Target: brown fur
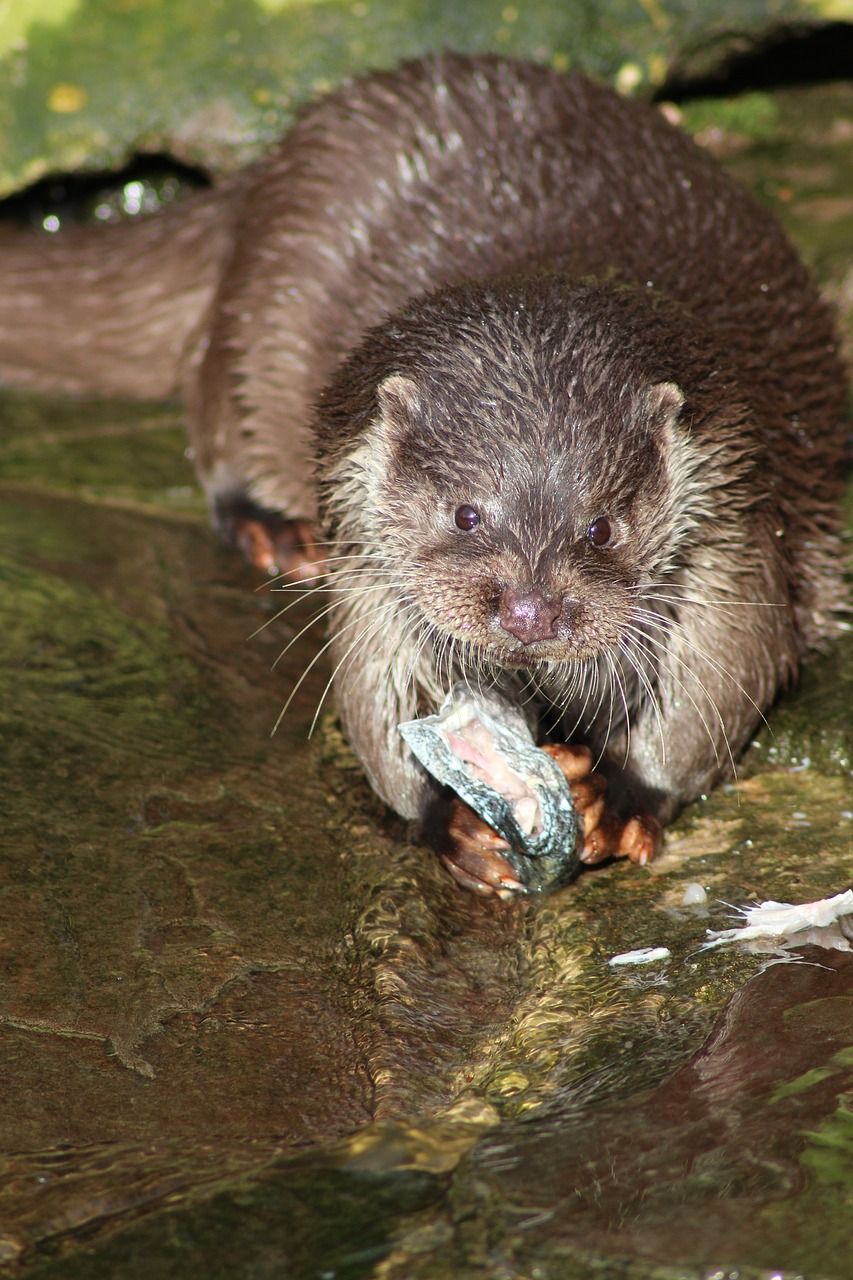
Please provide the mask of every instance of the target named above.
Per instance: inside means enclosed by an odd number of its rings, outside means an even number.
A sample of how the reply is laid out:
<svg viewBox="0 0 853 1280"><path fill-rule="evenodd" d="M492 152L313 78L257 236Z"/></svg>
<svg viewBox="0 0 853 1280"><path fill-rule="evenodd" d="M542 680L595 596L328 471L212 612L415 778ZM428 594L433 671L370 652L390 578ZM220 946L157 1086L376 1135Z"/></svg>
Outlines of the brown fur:
<svg viewBox="0 0 853 1280"><path fill-rule="evenodd" d="M40 265L29 248L14 249L0 317L0 367L26 382L154 394L183 382L200 476L216 509L244 502L301 520L316 515L312 418L319 442L322 517L342 559L331 564L341 594L332 621L337 698L345 726L378 792L405 816L422 814L431 789L396 733L396 723L433 706L453 678L489 679L511 699L557 709L564 728L603 747L632 804L645 803L665 818L728 772L760 715L811 647L831 633L840 591L836 527L844 390L830 316L777 225L689 141L655 114L583 79L508 60L442 55L355 82L310 108L269 159L232 186L145 227L74 240L66 265L60 238ZM551 633L524 644L501 621L519 600L556 617ZM475 503L483 518L477 530L459 531L452 515L461 503ZM606 515L614 532L606 548L592 548L586 529ZM42 317L53 308L59 319L43 337Z"/></svg>

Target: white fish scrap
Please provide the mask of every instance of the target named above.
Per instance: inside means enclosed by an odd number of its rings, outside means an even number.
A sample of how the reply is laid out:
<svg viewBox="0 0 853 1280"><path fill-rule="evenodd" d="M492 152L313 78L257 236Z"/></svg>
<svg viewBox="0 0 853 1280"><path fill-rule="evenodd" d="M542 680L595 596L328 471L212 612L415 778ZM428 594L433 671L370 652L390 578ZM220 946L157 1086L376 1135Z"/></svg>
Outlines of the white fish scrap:
<svg viewBox="0 0 853 1280"><path fill-rule="evenodd" d="M662 947L645 947L619 954L610 958L608 964L613 967L640 964L654 963L669 958L671 954L669 948Z"/></svg>
<svg viewBox="0 0 853 1280"><path fill-rule="evenodd" d="M848 951L853 950L853 888L830 897L810 903L794 904L767 901L752 907L736 908L744 917L745 924L721 931L707 930L708 940L702 945L705 950L730 943L758 940L772 940L778 945L805 945L810 943Z"/></svg>

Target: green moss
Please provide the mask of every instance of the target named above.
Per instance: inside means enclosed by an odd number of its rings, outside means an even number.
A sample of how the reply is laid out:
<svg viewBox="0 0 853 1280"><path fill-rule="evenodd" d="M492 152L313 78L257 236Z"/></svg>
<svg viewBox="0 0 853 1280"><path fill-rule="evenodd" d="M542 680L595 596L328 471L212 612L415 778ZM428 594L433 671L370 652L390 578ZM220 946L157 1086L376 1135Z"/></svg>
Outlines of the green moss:
<svg viewBox="0 0 853 1280"><path fill-rule="evenodd" d="M0 447L0 482L72 493L89 499L102 498L117 503L154 505L162 510L202 515L206 507L187 456L186 431L181 412L170 407L33 397L5 393L0 404L4 435Z"/></svg>
<svg viewBox="0 0 853 1280"><path fill-rule="evenodd" d="M808 769L848 776L853 768L853 727L849 710L853 703L853 635L848 634L833 644L828 653L805 663L796 689L781 699L769 716L767 726L759 733L747 759L749 770L762 762L773 767L781 766L801 770Z"/></svg>
<svg viewBox="0 0 853 1280"><path fill-rule="evenodd" d="M339 1280L355 1280L376 1275L376 1266L390 1252L400 1220L428 1206L438 1198L443 1184L431 1176L412 1172L353 1176L327 1168L309 1158L283 1166L261 1178L246 1179L205 1199L195 1197L154 1220L130 1226L112 1238L69 1254L41 1257L26 1270L32 1280L60 1276L64 1280L110 1280L120 1274L124 1280L197 1275L202 1255L205 1280L232 1280L236 1275L273 1280L283 1275L329 1277Z"/></svg>
<svg viewBox="0 0 853 1280"><path fill-rule="evenodd" d="M776 100L768 93L752 91L731 99L702 99L687 103L683 110L683 125L690 132L696 134L711 128L745 136L754 141L771 139L778 135L780 112Z"/></svg>
<svg viewBox="0 0 853 1280"><path fill-rule="evenodd" d="M19 3L7 3L0 14L0 58L23 46L28 33L36 24L55 27L65 25L79 5L81 0L27 0L27 4Z"/></svg>
<svg viewBox="0 0 853 1280"><path fill-rule="evenodd" d="M819 1186L829 1188L841 1187L849 1197L853 1197L853 1110L848 1099L843 1099L831 1117L817 1130L808 1135L809 1144L801 1157L802 1164L810 1170Z"/></svg>
<svg viewBox="0 0 853 1280"><path fill-rule="evenodd" d="M392 63L433 49L494 50L586 69L635 89L659 83L678 49L720 31L758 34L766 22L815 16L803 0L783 0L771 7L763 0L724 0L711 17L700 0L671 0L653 4L636 0L578 0L567 6L541 0L515 5L496 0L372 0L319 0L315 3L256 4L248 0L225 0L203 6L195 0L82 0L74 6L13 0L4 9L5 59L0 64L0 188L6 193L48 172L116 165L134 149L163 149L214 168L231 167L254 154L282 130L299 101L361 69Z"/></svg>
<svg viewBox="0 0 853 1280"><path fill-rule="evenodd" d="M0 559L2 629L4 634L2 716L6 724L37 725L48 707L54 732L64 737L72 760L85 742L93 771L97 759L114 770L119 757L160 751L167 741L170 753L186 762L214 756L218 745L211 728L218 723L227 732L197 668L187 658L177 654L168 628L132 618L89 588L66 581L60 573L31 573ZM63 540L52 540L50 528L43 529L39 542L41 556L62 555L67 564L73 555L65 525ZM27 751L31 739L25 734L16 734L6 744L6 762L13 770L20 767L19 751ZM0 528L19 514L13 504L6 503ZM19 793L25 821L32 801ZM40 774L35 770L31 781L37 785Z"/></svg>

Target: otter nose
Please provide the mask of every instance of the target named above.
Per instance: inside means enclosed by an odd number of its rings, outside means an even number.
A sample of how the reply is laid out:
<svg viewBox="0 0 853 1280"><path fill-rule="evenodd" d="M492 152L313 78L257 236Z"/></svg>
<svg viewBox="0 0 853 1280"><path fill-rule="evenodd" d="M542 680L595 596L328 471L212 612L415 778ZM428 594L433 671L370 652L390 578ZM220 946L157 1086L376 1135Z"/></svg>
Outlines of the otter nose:
<svg viewBox="0 0 853 1280"><path fill-rule="evenodd" d="M563 600L549 595L537 586L521 588L507 586L502 590L499 603L499 619L501 628L525 644L556 637L556 625L562 611Z"/></svg>

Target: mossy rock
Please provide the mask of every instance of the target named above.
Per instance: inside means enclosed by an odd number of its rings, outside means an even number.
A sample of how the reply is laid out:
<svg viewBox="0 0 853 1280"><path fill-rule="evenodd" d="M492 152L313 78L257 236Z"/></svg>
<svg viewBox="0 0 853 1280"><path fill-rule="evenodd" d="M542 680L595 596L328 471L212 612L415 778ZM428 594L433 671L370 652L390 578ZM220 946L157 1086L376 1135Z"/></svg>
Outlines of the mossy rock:
<svg viewBox="0 0 853 1280"><path fill-rule="evenodd" d="M501 51L565 67L576 65L632 91L660 84L672 64L686 53L748 46L781 26L839 18L840 0L722 0L711 8L698 0L574 0L562 6L539 0L520 5L490 0L247 0L8 0L0 13L0 194L8 194L47 174L119 166L136 152L164 151L215 171L241 165L282 131L299 102L350 74L440 48Z"/></svg>

